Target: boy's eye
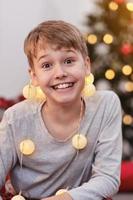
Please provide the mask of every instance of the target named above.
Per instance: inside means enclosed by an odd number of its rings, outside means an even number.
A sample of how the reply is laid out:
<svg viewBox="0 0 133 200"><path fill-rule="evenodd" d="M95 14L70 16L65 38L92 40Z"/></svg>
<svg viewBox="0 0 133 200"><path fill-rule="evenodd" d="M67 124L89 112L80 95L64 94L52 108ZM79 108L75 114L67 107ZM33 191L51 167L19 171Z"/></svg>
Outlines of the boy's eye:
<svg viewBox="0 0 133 200"><path fill-rule="evenodd" d="M43 63L42 66L42 68L47 69L48 69L52 66L51 65L50 63Z"/></svg>
<svg viewBox="0 0 133 200"><path fill-rule="evenodd" d="M66 59L64 63L69 64L70 64L74 61L73 60L69 58L70 59Z"/></svg>

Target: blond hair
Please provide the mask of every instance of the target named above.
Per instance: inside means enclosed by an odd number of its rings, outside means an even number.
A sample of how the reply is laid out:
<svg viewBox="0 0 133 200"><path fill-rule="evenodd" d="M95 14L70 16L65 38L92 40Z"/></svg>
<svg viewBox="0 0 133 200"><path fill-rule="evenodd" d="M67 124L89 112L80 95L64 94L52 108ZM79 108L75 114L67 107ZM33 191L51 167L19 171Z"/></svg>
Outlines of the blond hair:
<svg viewBox="0 0 133 200"><path fill-rule="evenodd" d="M27 56L30 67L33 67L33 57L36 57L37 53L38 47L43 48L45 49L46 45L46 44L55 45L57 49L60 49L64 47L69 48L73 48L81 52L82 56L85 57L88 55L87 47L84 39L80 31L73 25L69 23L59 20L48 20L50 21L46 21L40 24L31 31L26 38L24 42L24 51Z"/></svg>

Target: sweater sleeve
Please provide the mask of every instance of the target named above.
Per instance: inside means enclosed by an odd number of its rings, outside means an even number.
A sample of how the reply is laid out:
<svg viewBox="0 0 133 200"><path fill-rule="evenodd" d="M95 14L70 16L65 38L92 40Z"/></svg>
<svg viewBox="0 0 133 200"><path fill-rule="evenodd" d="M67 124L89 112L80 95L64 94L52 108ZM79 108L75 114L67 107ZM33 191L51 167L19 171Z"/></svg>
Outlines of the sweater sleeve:
<svg viewBox="0 0 133 200"><path fill-rule="evenodd" d="M9 124L7 119L5 115L4 114L2 121L0 123L0 189L4 186L5 182L5 180L10 170L13 166L13 164L15 161L15 148L13 142L11 127L11 125ZM1 195L0 198L1 200Z"/></svg>
<svg viewBox="0 0 133 200"><path fill-rule="evenodd" d="M92 174L90 180L79 187L73 189L68 192L72 196L73 200L103 200L103 198L105 198L113 196L118 191L120 183L120 170L121 166L122 146L121 121L121 108L119 98L113 92L113 94L106 104L108 104L106 114L106 119L104 122L103 127L100 133L95 150L94 161L92 164Z"/></svg>

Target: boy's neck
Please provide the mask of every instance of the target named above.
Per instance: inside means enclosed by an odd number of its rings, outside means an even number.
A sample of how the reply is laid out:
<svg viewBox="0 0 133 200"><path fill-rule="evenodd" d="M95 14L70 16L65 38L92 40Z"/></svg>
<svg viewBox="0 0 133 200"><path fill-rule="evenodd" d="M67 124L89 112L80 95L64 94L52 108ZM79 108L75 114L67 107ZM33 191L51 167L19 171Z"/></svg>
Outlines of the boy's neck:
<svg viewBox="0 0 133 200"><path fill-rule="evenodd" d="M58 123L69 123L70 121L75 119L79 117L80 112L81 108L81 98L79 98L76 102L69 104L62 104L64 105L58 104L49 104L49 102L46 102L44 106L43 107L42 112L43 116L45 115L46 117L46 114L48 118L55 121L58 121Z"/></svg>

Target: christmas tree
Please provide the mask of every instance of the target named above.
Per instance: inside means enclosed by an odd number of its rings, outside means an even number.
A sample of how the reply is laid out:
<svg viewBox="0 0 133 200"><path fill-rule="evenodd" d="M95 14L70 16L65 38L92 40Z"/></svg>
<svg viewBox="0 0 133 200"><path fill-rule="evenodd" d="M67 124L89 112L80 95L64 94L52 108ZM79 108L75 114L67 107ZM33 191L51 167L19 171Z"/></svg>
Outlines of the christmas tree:
<svg viewBox="0 0 133 200"><path fill-rule="evenodd" d="M109 89L115 91L118 95L120 99L122 107L123 123L122 121L123 139L124 143L123 148L123 160L133 160L133 108L132 110L133 104L133 68L132 70L133 64L133 2L124 0L96 0L96 11L88 16L87 17L87 25L89 29L86 37L89 54L91 59L92 67L92 71L95 77L95 84L97 89Z"/></svg>

